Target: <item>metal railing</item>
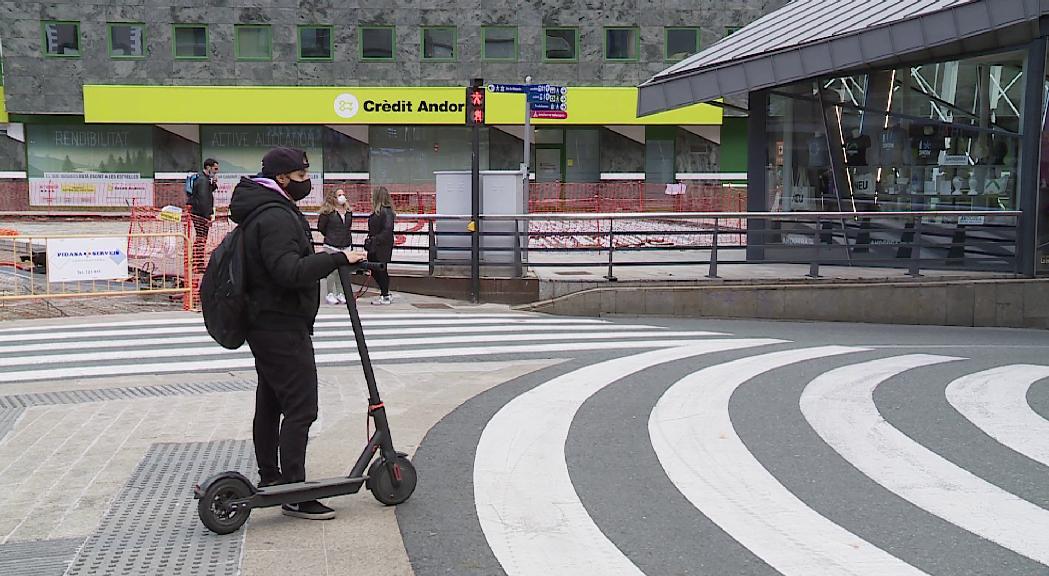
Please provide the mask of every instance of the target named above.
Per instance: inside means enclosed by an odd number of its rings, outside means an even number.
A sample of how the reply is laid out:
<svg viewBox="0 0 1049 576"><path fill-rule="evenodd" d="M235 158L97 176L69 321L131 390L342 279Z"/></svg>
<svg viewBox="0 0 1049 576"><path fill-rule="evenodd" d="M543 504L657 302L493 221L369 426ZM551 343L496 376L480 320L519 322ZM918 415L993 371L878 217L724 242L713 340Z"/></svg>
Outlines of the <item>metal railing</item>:
<svg viewBox="0 0 1049 576"><path fill-rule="evenodd" d="M819 277L821 266L859 266L901 268L910 276L919 277L922 269L958 269L1018 273L1018 233L1021 211L969 210L964 211L881 212L711 212L526 214L482 216L480 230L483 245L481 267L511 269L513 277L522 277L526 268L556 268L603 267L607 280L615 280L614 268L656 266L707 266L707 277L718 278L718 264L807 264L809 277ZM431 276L439 266L470 265L468 215L398 214L399 223L413 223L412 228L396 231L404 239L396 248L393 264L426 265ZM361 223L367 215L354 215Z"/></svg>

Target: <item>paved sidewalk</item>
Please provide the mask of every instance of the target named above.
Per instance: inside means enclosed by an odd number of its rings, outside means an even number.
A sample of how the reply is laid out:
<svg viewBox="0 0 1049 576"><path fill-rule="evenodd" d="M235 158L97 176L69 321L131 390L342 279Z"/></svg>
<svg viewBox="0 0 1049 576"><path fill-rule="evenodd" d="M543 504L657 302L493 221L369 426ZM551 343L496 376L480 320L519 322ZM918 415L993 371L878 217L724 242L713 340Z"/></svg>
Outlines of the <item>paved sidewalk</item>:
<svg viewBox="0 0 1049 576"><path fill-rule="evenodd" d="M128 562L137 561L141 574L182 573L195 562L218 567L217 574L272 575L353 574L412 575L392 508L383 507L367 492L330 500L339 517L326 523L285 518L277 509L254 510L246 530L222 538L205 531L198 521L189 487L204 476L229 466L255 476L250 439L255 380L253 370L232 370L224 372L157 374L0 383L0 574L88 574L112 564L127 573ZM560 361L551 359L483 360L465 358L461 361L376 362L376 372L398 450L411 454L438 420L468 399L496 385ZM311 432L308 466L310 478L345 475L365 441L366 387L358 362L319 368L321 413ZM0 362L18 361L4 349L25 344L33 335L81 330L73 326L128 325L163 326L195 320L188 312L3 322L0 331ZM476 317L508 313L506 306L480 306L413 296L399 298L393 306L361 306L367 323L411 318L450 325ZM36 558L31 571L6 564L4 558ZM323 306L321 314L331 320L345 308ZM168 572L159 571L158 559L167 557ZM423 471L420 482L435 481ZM109 549L120 549L120 559Z"/></svg>

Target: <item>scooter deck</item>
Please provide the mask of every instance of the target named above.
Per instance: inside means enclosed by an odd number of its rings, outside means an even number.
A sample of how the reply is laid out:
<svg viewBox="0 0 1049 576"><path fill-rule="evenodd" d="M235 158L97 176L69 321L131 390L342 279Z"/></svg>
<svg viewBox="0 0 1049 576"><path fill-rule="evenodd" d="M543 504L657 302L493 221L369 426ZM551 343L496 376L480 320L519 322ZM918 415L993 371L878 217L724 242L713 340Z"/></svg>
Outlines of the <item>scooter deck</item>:
<svg viewBox="0 0 1049 576"><path fill-rule="evenodd" d="M322 499L345 495L356 494L365 484L368 477L338 477L297 483L272 486L261 488L248 500L252 508L261 508L318 499Z"/></svg>

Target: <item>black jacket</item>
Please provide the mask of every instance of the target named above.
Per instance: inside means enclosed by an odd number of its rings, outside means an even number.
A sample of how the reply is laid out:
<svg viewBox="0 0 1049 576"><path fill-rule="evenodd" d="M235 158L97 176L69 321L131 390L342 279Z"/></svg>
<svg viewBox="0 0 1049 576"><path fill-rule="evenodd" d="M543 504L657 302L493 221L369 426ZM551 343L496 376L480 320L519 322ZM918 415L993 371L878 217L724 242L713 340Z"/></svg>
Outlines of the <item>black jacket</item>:
<svg viewBox="0 0 1049 576"><path fill-rule="evenodd" d="M387 263L391 261L394 244L394 228L395 214L392 208L383 207L381 211L370 215L368 221L368 238L365 243L369 261Z"/></svg>
<svg viewBox="0 0 1049 576"><path fill-rule="evenodd" d="M345 219L336 211L320 214L318 218L318 230L323 236L324 244L337 248L348 248L352 246L352 212L346 211Z"/></svg>
<svg viewBox="0 0 1049 576"><path fill-rule="evenodd" d="M244 230L247 289L251 312L250 326L255 329L286 330L308 329L311 333L319 307L319 282L347 260L343 253L315 253L312 244L312 234L306 219L295 204L278 192L248 178L242 178L234 190L230 206L231 218L234 222L241 222L256 208L266 203L276 201L284 202L288 208L277 206L266 209L249 222Z"/></svg>
<svg viewBox="0 0 1049 576"><path fill-rule="evenodd" d="M214 193L217 188L217 186L207 174L199 172L193 186L193 193L188 200L192 214L210 219L214 211Z"/></svg>

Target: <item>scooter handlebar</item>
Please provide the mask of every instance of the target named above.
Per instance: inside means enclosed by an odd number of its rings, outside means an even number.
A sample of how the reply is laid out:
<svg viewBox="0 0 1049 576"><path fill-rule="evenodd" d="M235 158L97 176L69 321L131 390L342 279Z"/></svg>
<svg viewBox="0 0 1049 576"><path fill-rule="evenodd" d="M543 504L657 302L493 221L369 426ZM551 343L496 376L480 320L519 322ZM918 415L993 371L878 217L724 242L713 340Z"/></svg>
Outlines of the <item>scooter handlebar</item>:
<svg viewBox="0 0 1049 576"><path fill-rule="evenodd" d="M381 262L371 262L366 260L344 265L347 267L353 272L359 273L365 271L384 271L386 268L386 264Z"/></svg>

